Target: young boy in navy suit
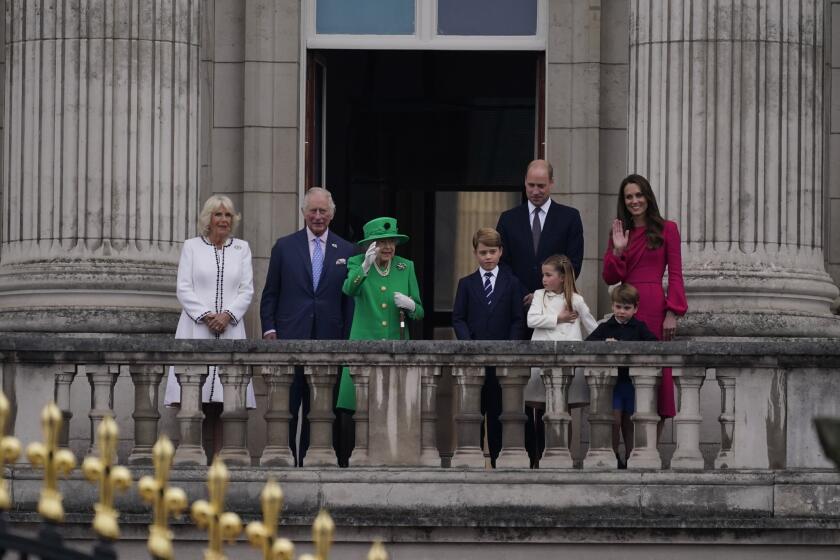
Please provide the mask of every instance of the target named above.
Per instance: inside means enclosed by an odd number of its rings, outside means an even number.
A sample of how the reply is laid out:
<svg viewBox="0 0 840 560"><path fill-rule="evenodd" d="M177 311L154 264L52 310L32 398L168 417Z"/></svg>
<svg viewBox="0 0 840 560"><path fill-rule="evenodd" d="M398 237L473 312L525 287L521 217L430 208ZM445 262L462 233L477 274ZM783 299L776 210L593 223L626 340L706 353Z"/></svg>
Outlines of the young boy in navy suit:
<svg viewBox="0 0 840 560"><path fill-rule="evenodd" d="M624 282L612 289L611 296L613 315L606 321L601 323L585 340L628 341L657 341L657 337L650 331L645 323L634 317L637 311L640 297L637 288ZM613 393L613 405L614 419L612 435L612 443L619 469L626 469L629 457L633 448L634 428L631 417L635 411L635 391L627 367L618 367L618 376ZM619 451L620 435L624 437L625 449L625 459L621 458Z"/></svg>
<svg viewBox="0 0 840 560"><path fill-rule="evenodd" d="M508 268L499 268L499 263L503 250L500 234L492 228L481 228L474 234L472 242L479 269L459 281L452 314L453 326L458 340L519 340L525 338L525 318L522 300L526 290ZM502 391L496 375L495 367L486 367L485 380L481 396L481 411L485 416L488 434L487 438L493 468L502 446L502 431L499 416L502 410ZM484 423L479 437L484 440Z"/></svg>

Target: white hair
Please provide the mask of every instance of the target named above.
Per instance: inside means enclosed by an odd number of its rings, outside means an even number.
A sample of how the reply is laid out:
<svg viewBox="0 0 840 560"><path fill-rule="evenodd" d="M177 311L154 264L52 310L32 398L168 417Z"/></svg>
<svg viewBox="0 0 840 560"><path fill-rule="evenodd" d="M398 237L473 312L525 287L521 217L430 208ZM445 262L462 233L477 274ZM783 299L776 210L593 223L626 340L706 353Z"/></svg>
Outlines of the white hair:
<svg viewBox="0 0 840 560"><path fill-rule="evenodd" d="M301 210L305 213L308 207L311 196L317 194L324 195L327 199L331 217L335 215L336 206L333 200L331 193L327 189L320 187L311 187L306 191L301 208Z"/></svg>

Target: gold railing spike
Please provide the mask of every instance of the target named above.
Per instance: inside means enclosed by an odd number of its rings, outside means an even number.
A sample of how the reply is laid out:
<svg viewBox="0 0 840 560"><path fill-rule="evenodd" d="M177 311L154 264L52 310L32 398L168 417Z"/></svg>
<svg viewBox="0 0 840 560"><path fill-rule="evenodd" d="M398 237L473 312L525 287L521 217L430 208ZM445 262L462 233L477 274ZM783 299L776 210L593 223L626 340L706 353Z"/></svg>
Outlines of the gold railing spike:
<svg viewBox="0 0 840 560"><path fill-rule="evenodd" d="M367 556L367 560L388 560L388 555L386 550L382 542L377 540L373 544Z"/></svg>
<svg viewBox="0 0 840 560"><path fill-rule="evenodd" d="M84 459L82 466L82 471L86 479L99 485L99 500L95 507L95 514L93 524L94 531L101 537L108 540L115 540L119 537L118 512L113 506L115 495L118 491L125 491L131 487L132 480L130 471L125 467L112 464L117 450L119 431L118 427L112 416L107 415L102 420L97 430L99 453L99 457L89 456Z"/></svg>
<svg viewBox="0 0 840 560"><path fill-rule="evenodd" d="M261 494L261 501L263 516L263 521L257 521L249 523L246 528L246 534L251 545L261 550L264 560L293 560L294 547L290 540L276 538L279 516L283 503L283 493L281 487L272 477L268 479Z"/></svg>
<svg viewBox="0 0 840 560"><path fill-rule="evenodd" d="M312 526L313 542L317 560L328 560L329 552L332 545L335 528L335 524L328 512L322 509L316 517Z"/></svg>
<svg viewBox="0 0 840 560"><path fill-rule="evenodd" d="M21 449L20 441L15 437L6 435L6 427L11 411L11 407L9 402L4 393L0 390L0 511L7 510L11 507L11 496L9 491L8 482L3 477L5 470L5 466L15 462L20 455Z"/></svg>
<svg viewBox="0 0 840 560"><path fill-rule="evenodd" d="M68 449L58 449L58 439L62 423L62 411L51 401L43 410L41 414L41 419L44 438L44 442L33 442L27 448L27 456L34 467L42 467L44 471L44 482L38 504L38 513L49 522L61 522L64 518L64 511L62 503L62 496L58 489L58 475L66 476L76 467L76 458Z"/></svg>
<svg viewBox="0 0 840 560"><path fill-rule="evenodd" d="M178 516L188 505L187 496L182 489L168 486L169 476L175 451L173 444L167 436L161 435L152 449L152 456L155 473L154 477L148 475L141 478L138 484L138 490L141 498L152 505L153 511L147 547L153 557L162 560L171 560L173 556L173 534L168 525L169 515Z"/></svg>
<svg viewBox="0 0 840 560"><path fill-rule="evenodd" d="M229 473L223 461L217 455L208 473L208 486L210 501L200 500L193 503L191 510L193 520L200 529L207 528L209 545L204 555L204 560L226 560L222 550L222 541L233 542L242 531L242 525L239 516L231 512L224 512L224 499L229 479Z"/></svg>

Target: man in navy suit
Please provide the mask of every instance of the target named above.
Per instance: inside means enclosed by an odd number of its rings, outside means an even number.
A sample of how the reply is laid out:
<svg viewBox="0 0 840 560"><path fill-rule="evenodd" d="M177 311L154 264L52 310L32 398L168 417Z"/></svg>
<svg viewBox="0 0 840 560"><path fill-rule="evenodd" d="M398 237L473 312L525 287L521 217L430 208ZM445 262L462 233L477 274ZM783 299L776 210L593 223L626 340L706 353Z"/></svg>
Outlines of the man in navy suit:
<svg viewBox="0 0 840 560"><path fill-rule="evenodd" d="M571 261L577 277L580 273L583 257L584 246L582 222L578 210L552 201L550 196L553 185L553 167L546 160L534 160L528 166L525 179L526 202L501 214L496 228L501 236L504 249L502 263L507 264L525 287L528 293L526 304L530 304L530 297L535 290L542 288L541 264L546 258L555 254L566 255Z"/></svg>
<svg viewBox="0 0 840 560"><path fill-rule="evenodd" d="M525 318L522 303L524 289L519 281L507 268L497 265L503 253L500 234L491 228L480 228L473 237L474 252L479 264L478 270L459 280L452 314L453 326L458 340L518 340L524 337ZM493 467L502 447L502 427L499 417L502 411L502 391L493 366L485 368L485 382L482 388L481 409L487 420L487 438ZM479 436L483 442L484 425Z"/></svg>
<svg viewBox="0 0 840 560"><path fill-rule="evenodd" d="M526 202L501 214L496 227L501 236L504 250L502 262L510 267L527 291L523 301L524 305L530 305L535 290L542 288L542 262L551 255L565 255L570 259L577 278L581 270L584 248L582 221L578 210L552 201L550 196L553 185L553 167L546 160L534 160L527 167L525 185ZM541 436L544 432L542 414L526 406L525 444L527 449L537 449L537 462L544 446ZM574 312L570 318L572 322L578 318Z"/></svg>
<svg viewBox="0 0 840 560"><path fill-rule="evenodd" d="M346 339L352 319L352 300L343 294L341 288L347 273L346 261L357 252L354 246L328 229L335 212L335 206L330 191L314 186L307 191L301 208L306 227L277 241L272 249L269 266L260 306L260 314L264 339ZM290 390L290 444L297 466L301 466L309 443L309 423L306 417L310 407L310 396L303 369L301 365L295 369L294 379ZM300 449L297 445L297 425L302 419ZM302 404L303 418L299 415Z"/></svg>

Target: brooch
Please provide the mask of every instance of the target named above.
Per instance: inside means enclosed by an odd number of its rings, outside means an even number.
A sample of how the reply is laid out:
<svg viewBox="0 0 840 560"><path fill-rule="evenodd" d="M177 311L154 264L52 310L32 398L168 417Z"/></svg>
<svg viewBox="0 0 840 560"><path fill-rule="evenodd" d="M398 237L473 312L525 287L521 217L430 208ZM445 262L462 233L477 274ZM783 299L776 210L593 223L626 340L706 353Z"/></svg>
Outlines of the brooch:
<svg viewBox="0 0 840 560"><path fill-rule="evenodd" d="M346 265L346 259L342 258L338 259L337 259L335 263L337 266L340 265Z"/></svg>
<svg viewBox="0 0 840 560"><path fill-rule="evenodd" d="M336 243L330 243L331 247L336 249L338 248ZM345 259L341 259L342 261Z"/></svg>
<svg viewBox="0 0 840 560"><path fill-rule="evenodd" d="M397 263L396 266L397 270L398 270L402 271L406 269L406 265L403 263Z"/></svg>
<svg viewBox="0 0 840 560"><path fill-rule="evenodd" d="M232 246L234 247L233 248L237 250L241 250L241 246L237 244Z"/></svg>

